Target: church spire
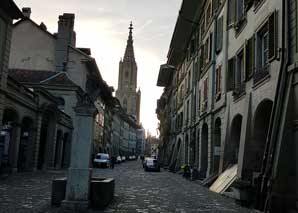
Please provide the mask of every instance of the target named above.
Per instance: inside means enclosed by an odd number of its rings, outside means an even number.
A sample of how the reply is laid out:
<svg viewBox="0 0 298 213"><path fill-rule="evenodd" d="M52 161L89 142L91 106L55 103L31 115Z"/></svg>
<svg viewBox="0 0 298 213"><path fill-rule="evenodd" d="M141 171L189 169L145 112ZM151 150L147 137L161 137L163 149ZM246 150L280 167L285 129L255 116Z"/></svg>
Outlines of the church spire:
<svg viewBox="0 0 298 213"><path fill-rule="evenodd" d="M128 29L129 29L129 34L127 42L127 44L124 56L124 61L128 61L133 62L135 61L134 52L133 43L133 39L132 35L133 25L131 21L130 24L130 25Z"/></svg>

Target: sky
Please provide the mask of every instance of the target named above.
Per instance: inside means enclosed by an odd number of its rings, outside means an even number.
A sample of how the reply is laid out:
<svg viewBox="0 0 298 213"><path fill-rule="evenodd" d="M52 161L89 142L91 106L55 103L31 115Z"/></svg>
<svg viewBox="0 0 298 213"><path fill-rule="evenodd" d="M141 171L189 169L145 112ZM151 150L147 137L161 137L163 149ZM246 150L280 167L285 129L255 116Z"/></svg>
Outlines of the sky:
<svg viewBox="0 0 298 213"><path fill-rule="evenodd" d="M157 99L161 96L163 88L156 87L160 64L166 63L169 46L182 0L80 0L53 0L49 1L33 0L14 0L19 8L26 7L31 7L32 12L31 19L37 23L44 22L48 29L52 33L57 32L57 26L58 16L64 13L75 13L75 26L77 47L86 47L91 48L92 55L96 60L102 76L107 83L117 89L118 81L119 62L124 53L128 36L128 28L131 20L134 26L133 35L135 56L138 68L138 87L140 87L142 93L141 100L141 121L146 131L150 131L154 135L158 134L156 130L158 122L155 112Z"/></svg>

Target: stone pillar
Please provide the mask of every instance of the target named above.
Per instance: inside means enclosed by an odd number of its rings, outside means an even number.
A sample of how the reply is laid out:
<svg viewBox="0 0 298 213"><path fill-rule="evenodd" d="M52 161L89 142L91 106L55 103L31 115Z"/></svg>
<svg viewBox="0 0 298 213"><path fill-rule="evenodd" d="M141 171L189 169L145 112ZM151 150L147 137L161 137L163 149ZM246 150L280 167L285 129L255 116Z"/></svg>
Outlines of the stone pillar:
<svg viewBox="0 0 298 213"><path fill-rule="evenodd" d="M18 160L19 153L19 149L21 133L21 128L20 124L16 124L18 125L13 129L12 137L13 137L11 142L12 148L12 166L12 170L13 172L17 172Z"/></svg>
<svg viewBox="0 0 298 213"><path fill-rule="evenodd" d="M57 158L56 166L54 166L58 169L62 168L62 160L63 154L64 138L64 134L63 132L60 136L59 134L59 138L57 134L58 139L56 140L58 140L57 155L56 160ZM56 145L57 147L57 144Z"/></svg>
<svg viewBox="0 0 298 213"><path fill-rule="evenodd" d="M96 109L92 106L77 106L75 108L76 116L74 122L74 127L77 131L73 138L71 149L71 161L70 166L68 172L68 176L66 194L66 198L63 202L62 205L68 208L75 209L84 209L88 208L89 204L89 191L91 174L90 163L91 148L92 144L93 134L94 116Z"/></svg>
<svg viewBox="0 0 298 213"><path fill-rule="evenodd" d="M55 153L56 143L57 127L57 123L58 119L54 119L50 121L47 132L46 146L45 159L45 160L43 168L54 168Z"/></svg>
<svg viewBox="0 0 298 213"><path fill-rule="evenodd" d="M37 121L35 125L36 129L35 142L34 152L33 161L33 170L36 171L38 166L38 158L39 154L40 138L41 133L42 119L42 113L39 113L37 117Z"/></svg>

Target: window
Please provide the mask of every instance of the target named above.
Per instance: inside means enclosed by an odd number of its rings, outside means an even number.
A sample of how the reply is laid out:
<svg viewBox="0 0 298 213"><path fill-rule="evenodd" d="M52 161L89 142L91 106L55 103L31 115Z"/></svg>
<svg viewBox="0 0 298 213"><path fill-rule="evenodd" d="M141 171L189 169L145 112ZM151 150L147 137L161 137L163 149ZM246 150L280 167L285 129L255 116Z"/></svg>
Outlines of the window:
<svg viewBox="0 0 298 213"><path fill-rule="evenodd" d="M125 78L127 79L129 74L127 70L125 72Z"/></svg>
<svg viewBox="0 0 298 213"><path fill-rule="evenodd" d="M246 72L245 77L246 75L246 81L247 81L253 76L255 63L255 39L254 34L250 39L246 41L245 51L246 61Z"/></svg>
<svg viewBox="0 0 298 213"><path fill-rule="evenodd" d="M207 39L203 48L204 54L203 58L204 66L208 64L211 60L212 52L212 32Z"/></svg>
<svg viewBox="0 0 298 213"><path fill-rule="evenodd" d="M227 86L227 91L231 91L234 90L235 86L235 76L234 78L235 74L235 57L234 57L230 59L229 58L228 65L228 70L227 83L226 88Z"/></svg>
<svg viewBox="0 0 298 213"><path fill-rule="evenodd" d="M246 1L248 0L229 0L228 3L228 24L231 25L236 24L234 25L236 30L240 30L244 23L246 12Z"/></svg>
<svg viewBox="0 0 298 213"><path fill-rule="evenodd" d="M244 0L237 0L237 11L236 9L237 13L237 21L239 21L243 18L244 14Z"/></svg>
<svg viewBox="0 0 298 213"><path fill-rule="evenodd" d="M188 78L187 76L188 82L187 81L188 88L187 89L189 92L191 85L191 81L190 70L188 73Z"/></svg>
<svg viewBox="0 0 298 213"><path fill-rule="evenodd" d="M212 8L211 1L210 1L207 7L206 14L206 24L208 27L209 22L210 23L212 15Z"/></svg>
<svg viewBox="0 0 298 213"><path fill-rule="evenodd" d="M221 91L221 72L222 66L220 65L216 70L216 85L215 89L216 95L216 101L220 99Z"/></svg>
<svg viewBox="0 0 298 213"><path fill-rule="evenodd" d="M265 68L268 64L268 25L265 25L257 34L257 70L256 70L257 72L260 71Z"/></svg>
<svg viewBox="0 0 298 213"><path fill-rule="evenodd" d="M228 25L231 25L235 23L236 16L236 12L235 14L236 11L235 9L236 7L236 0L228 0Z"/></svg>
<svg viewBox="0 0 298 213"><path fill-rule="evenodd" d="M188 99L187 104L186 108L187 106L186 111L186 124L188 124L189 118L189 100Z"/></svg>
<svg viewBox="0 0 298 213"><path fill-rule="evenodd" d="M205 22L203 17L200 27L200 37L202 41L203 39L203 38L205 31Z"/></svg>
<svg viewBox="0 0 298 213"><path fill-rule="evenodd" d="M203 83L203 88L202 93L203 91L202 98L203 96L202 101L202 111L206 111L207 107L208 99L208 78L206 78Z"/></svg>
<svg viewBox="0 0 298 213"><path fill-rule="evenodd" d="M220 16L222 17L218 18L216 26L217 27L216 46L216 52L218 53L222 50L223 40L223 16Z"/></svg>
<svg viewBox="0 0 298 213"><path fill-rule="evenodd" d="M235 78L235 82L234 95L241 95L245 90L245 83L244 85L245 79L245 72L244 55L244 50L242 50L237 54L236 61L236 67Z"/></svg>

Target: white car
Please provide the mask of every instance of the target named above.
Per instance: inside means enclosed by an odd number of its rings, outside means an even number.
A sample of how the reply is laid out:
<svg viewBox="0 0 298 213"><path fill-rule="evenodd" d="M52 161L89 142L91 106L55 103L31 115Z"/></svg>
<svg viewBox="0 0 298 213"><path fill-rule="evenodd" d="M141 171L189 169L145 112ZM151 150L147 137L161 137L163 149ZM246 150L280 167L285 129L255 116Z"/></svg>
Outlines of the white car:
<svg viewBox="0 0 298 213"><path fill-rule="evenodd" d="M93 160L94 167L108 168L110 165L110 159L109 154L103 153L98 153L95 157L94 162Z"/></svg>

